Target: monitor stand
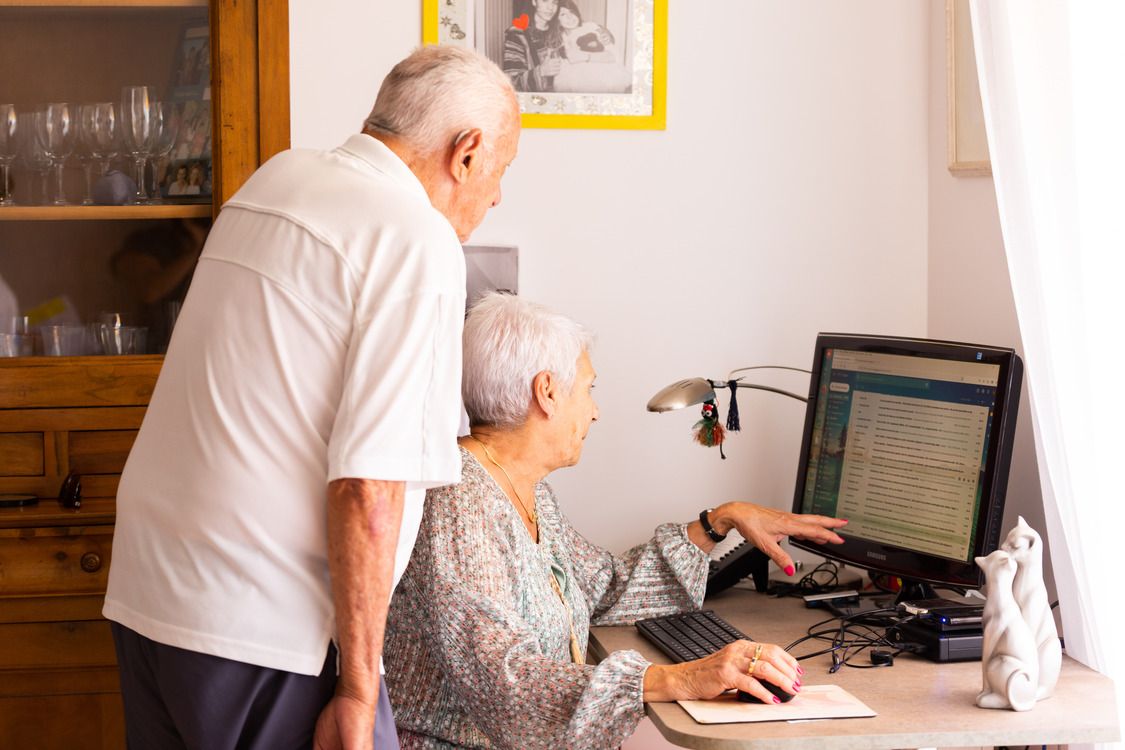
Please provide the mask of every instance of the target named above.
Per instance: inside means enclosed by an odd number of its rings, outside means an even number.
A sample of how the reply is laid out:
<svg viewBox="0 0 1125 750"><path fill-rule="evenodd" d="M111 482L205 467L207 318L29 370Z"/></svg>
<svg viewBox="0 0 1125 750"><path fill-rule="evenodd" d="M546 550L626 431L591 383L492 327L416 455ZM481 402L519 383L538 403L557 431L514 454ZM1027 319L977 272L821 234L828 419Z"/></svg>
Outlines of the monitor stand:
<svg viewBox="0 0 1125 750"><path fill-rule="evenodd" d="M902 579L902 585L899 591L892 597L890 592L885 592L885 595L872 598L870 602L861 606L854 603L844 603L838 607L840 616L847 616L856 614L857 610L886 609L893 610L905 603L926 603L933 607L942 602L955 603L944 599L936 591L929 582L907 579ZM830 609L834 608L829 604Z"/></svg>
<svg viewBox="0 0 1125 750"><path fill-rule="evenodd" d="M890 606L896 606L905 602L924 601L930 601L943 599L937 593L930 583L923 581L917 581L906 579L902 579L902 585L900 590Z"/></svg>

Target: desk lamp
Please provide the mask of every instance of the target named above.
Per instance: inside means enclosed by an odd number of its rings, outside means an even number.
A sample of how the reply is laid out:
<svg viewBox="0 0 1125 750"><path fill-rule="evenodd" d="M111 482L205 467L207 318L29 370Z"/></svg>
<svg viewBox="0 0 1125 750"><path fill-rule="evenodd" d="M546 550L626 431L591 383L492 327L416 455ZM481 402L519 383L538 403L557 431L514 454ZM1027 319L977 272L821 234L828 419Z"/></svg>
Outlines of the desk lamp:
<svg viewBox="0 0 1125 750"><path fill-rule="evenodd" d="M678 381L664 388L651 398L647 405L648 412L663 412L676 410L697 404L703 404L702 417L695 425L695 441L705 446L719 446L721 458L726 459L721 447L727 431L738 431L740 426L736 395L738 387L774 392L807 403L807 397L767 385L743 382L742 378L734 378L736 373L758 369L782 369L812 374L809 370L791 367L766 365L735 369L728 374L727 379L721 381L702 378L691 378ZM716 387L727 387L732 392L725 431L719 421L716 400Z"/></svg>

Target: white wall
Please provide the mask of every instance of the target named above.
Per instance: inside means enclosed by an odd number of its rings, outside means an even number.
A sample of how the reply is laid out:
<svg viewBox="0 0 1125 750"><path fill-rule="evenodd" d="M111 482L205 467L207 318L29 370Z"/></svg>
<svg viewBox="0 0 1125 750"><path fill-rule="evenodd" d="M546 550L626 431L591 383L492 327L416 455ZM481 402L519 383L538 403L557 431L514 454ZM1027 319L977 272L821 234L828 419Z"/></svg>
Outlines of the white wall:
<svg viewBox="0 0 1125 750"><path fill-rule="evenodd" d="M719 0L704 5L670 2L668 124L664 131L526 129L503 186L504 198L473 237L473 242L515 244L521 248L520 293L575 315L600 333L594 360L602 421L591 430L581 464L551 477L571 518L593 541L618 551L645 538L659 521L692 519L703 507L732 498L790 507L803 408L798 402L759 392L740 392L743 431L726 444L727 461L689 439L697 411L653 415L643 409L651 394L683 376L723 377L733 368L757 363L809 367L814 336L820 330L925 335L927 315L928 7L918 3ZM366 0L291 0L293 145L330 147L358 129L387 70L421 40L421 3ZM808 379L781 374L768 382L803 392Z"/></svg>
<svg viewBox="0 0 1125 750"><path fill-rule="evenodd" d="M1012 347L1022 354L1022 347L999 220L994 185L991 177L953 177L947 169L944 2L930 2L930 178L928 284L928 336L986 344ZM1003 530L1013 528L1020 514L1047 540L1026 379L1017 424ZM1050 557L1045 555L1045 574L1052 602L1055 594Z"/></svg>
<svg viewBox="0 0 1125 750"><path fill-rule="evenodd" d="M593 541L618 551L640 540L661 520L693 518L700 508L727 499L748 499L786 509L791 503L803 406L788 399L743 390L739 399L744 431L726 444L727 460L689 441L696 413L648 414L643 406L654 392L682 376L723 377L731 369L756 363L809 367L814 336L820 330L929 336L1019 347L991 178L952 178L945 167L944 2L720 0L704 4L671 1L669 25L668 127L666 131L526 130L504 186L504 198L472 240L521 246L521 293L569 312L597 329L601 339L594 354L602 419L591 431L581 464L552 476L570 517ZM385 72L421 40L420 1L291 0L293 145L332 146L359 128ZM1029 419L1023 410L1009 508L1042 519ZM646 720L626 747L670 747ZM766 382L801 391L808 379L779 374Z"/></svg>

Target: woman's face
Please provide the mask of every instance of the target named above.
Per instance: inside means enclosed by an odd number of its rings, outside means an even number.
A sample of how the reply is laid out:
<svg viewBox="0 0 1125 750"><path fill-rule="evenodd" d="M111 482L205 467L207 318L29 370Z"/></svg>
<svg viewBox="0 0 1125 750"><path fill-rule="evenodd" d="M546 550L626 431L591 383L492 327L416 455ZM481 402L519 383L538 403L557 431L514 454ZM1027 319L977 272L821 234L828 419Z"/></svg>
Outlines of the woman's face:
<svg viewBox="0 0 1125 750"><path fill-rule="evenodd" d="M600 414L592 393L596 376L588 354L584 352L578 359L576 377L570 393L559 398L554 420L557 424L560 467L573 465L577 463L581 455L584 440L591 424L599 418Z"/></svg>
<svg viewBox="0 0 1125 750"><path fill-rule="evenodd" d="M580 25L580 18L571 10L564 6L558 9L559 24L563 29L568 30L576 28Z"/></svg>
<svg viewBox="0 0 1125 750"><path fill-rule="evenodd" d="M558 11L558 0L532 0L536 10L535 14L538 19L544 22L548 22L553 19Z"/></svg>

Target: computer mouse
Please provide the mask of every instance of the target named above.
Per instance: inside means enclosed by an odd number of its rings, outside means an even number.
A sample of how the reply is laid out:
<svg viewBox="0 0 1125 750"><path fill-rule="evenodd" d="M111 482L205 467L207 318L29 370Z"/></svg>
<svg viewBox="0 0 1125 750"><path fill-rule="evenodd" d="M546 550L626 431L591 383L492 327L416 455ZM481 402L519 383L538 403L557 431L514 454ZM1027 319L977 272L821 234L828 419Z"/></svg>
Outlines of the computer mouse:
<svg viewBox="0 0 1125 750"><path fill-rule="evenodd" d="M787 702L793 699L795 695L787 692L779 686L767 681L759 680L760 683L783 703ZM750 693L739 690L737 694L738 701L749 703L765 703L760 698Z"/></svg>

